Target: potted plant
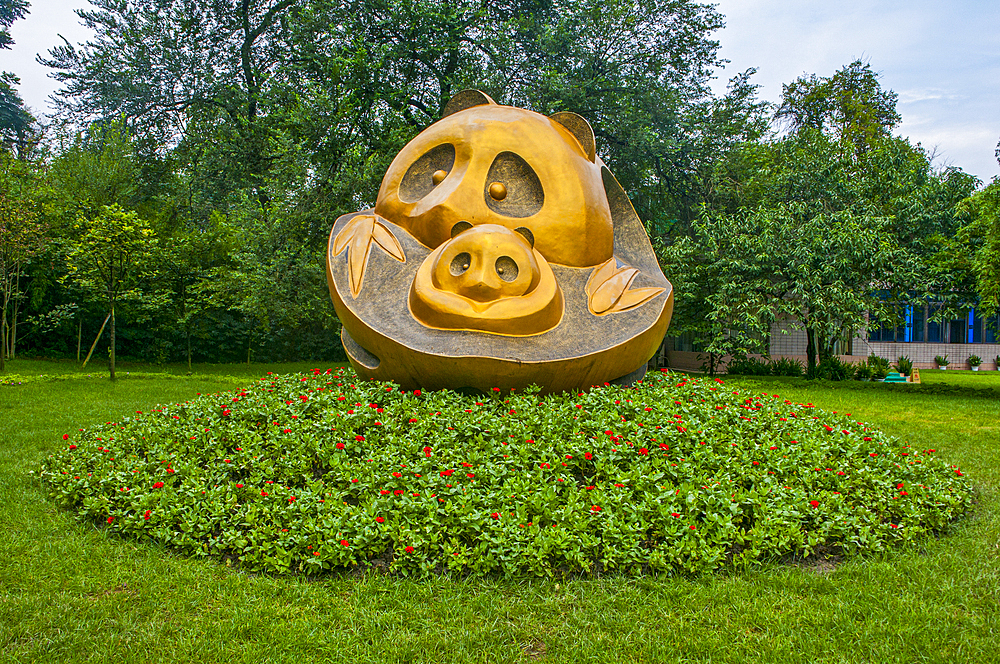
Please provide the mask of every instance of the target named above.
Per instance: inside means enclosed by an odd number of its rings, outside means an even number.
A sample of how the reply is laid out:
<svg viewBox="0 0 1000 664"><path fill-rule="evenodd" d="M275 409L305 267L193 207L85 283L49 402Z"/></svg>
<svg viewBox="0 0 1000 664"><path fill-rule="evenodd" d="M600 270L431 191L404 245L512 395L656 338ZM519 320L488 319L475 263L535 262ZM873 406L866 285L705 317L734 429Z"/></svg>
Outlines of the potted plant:
<svg viewBox="0 0 1000 664"><path fill-rule="evenodd" d="M1000 355L998 355L995 359L995 366L996 370L1000 371Z"/></svg>
<svg viewBox="0 0 1000 664"><path fill-rule="evenodd" d="M912 370L912 361L906 356L900 356L897 360L896 366L899 373L904 376L909 376Z"/></svg>
<svg viewBox="0 0 1000 664"><path fill-rule="evenodd" d="M972 371L978 371L981 364L982 364L982 360L979 356L975 355L971 355L968 359Z"/></svg>
<svg viewBox="0 0 1000 664"><path fill-rule="evenodd" d="M937 355L934 359L936 365L938 369L942 370L946 369L949 363L948 358L947 360L947 355L943 356Z"/></svg>

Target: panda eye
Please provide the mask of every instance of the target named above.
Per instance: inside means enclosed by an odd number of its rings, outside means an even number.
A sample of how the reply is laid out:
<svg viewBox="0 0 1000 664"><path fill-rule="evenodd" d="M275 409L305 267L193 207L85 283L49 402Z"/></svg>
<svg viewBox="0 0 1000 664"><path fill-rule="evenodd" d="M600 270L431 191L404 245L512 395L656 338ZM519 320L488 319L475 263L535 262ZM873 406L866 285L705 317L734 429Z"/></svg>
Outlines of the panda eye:
<svg viewBox="0 0 1000 664"><path fill-rule="evenodd" d="M401 201L408 203L417 202L432 191L439 184L444 180L454 167L456 152L454 144L445 143L431 149L416 160L407 170L400 182L399 189L399 197Z"/></svg>
<svg viewBox="0 0 1000 664"><path fill-rule="evenodd" d="M544 192L538 176L525 160L513 152L501 152L494 160L487 175L484 196L485 203L491 210L506 217L521 218L532 216L540 210L544 201Z"/></svg>

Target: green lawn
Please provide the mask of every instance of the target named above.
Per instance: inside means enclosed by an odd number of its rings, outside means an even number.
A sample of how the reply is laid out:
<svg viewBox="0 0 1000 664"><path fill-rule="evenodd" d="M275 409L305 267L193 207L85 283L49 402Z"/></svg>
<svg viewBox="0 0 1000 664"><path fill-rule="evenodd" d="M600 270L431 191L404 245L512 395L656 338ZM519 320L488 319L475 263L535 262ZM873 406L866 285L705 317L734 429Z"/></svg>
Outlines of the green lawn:
<svg viewBox="0 0 1000 664"><path fill-rule="evenodd" d="M975 513L947 537L875 558L776 565L745 572L686 578L502 582L440 579L419 582L379 577L328 576L319 580L245 575L219 564L179 557L157 546L137 544L100 531L53 506L30 473L68 431L204 392L230 389L266 372L308 369L316 364L197 366L190 377L185 367L121 366L123 378L114 385L97 377L101 371L77 372L73 363L14 361L7 371L21 375L54 374L65 378L0 387L0 500L7 533L0 541L0 661L33 662L93 661L304 662L320 661L375 662L674 662L994 662L1000 649L1000 499L1000 372L921 372L925 385L812 384L800 379L741 379L726 382L849 413L952 458L973 480L980 493Z"/></svg>

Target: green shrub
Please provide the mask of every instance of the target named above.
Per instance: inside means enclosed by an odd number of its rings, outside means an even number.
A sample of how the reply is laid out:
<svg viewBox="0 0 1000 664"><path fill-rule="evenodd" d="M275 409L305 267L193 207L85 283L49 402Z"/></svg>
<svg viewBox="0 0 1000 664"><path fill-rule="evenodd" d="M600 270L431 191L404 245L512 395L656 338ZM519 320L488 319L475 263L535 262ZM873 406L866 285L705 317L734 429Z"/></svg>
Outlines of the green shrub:
<svg viewBox="0 0 1000 664"><path fill-rule="evenodd" d="M787 358L783 357L776 360L772 360L768 365L768 369L771 375L780 376L785 376L800 377L804 375L805 371L803 364L800 361L793 358Z"/></svg>
<svg viewBox="0 0 1000 664"><path fill-rule="evenodd" d="M855 367L854 379L860 381L871 381L873 377L874 373L872 369L866 361L860 361Z"/></svg>
<svg viewBox="0 0 1000 664"><path fill-rule="evenodd" d="M949 363L947 355L943 356L937 355L934 359L936 365L940 367L947 367Z"/></svg>
<svg viewBox="0 0 1000 664"><path fill-rule="evenodd" d="M730 361L726 369L727 374L733 375L762 376L770 375L770 371L768 365L760 359L749 357L734 357Z"/></svg>
<svg viewBox="0 0 1000 664"><path fill-rule="evenodd" d="M908 376L911 374L913 366L912 365L912 361L906 356L900 356L897 360L896 366L899 373L904 376Z"/></svg>
<svg viewBox="0 0 1000 664"><path fill-rule="evenodd" d="M836 381L850 380L854 376L855 368L852 364L841 361L839 357L835 356L831 356L818 364L814 373L814 377L827 380Z"/></svg>
<svg viewBox="0 0 1000 664"><path fill-rule="evenodd" d="M868 358L867 362L872 371L872 376L874 380L883 380L892 369L890 362L886 359L872 353Z"/></svg>
<svg viewBox="0 0 1000 664"><path fill-rule="evenodd" d="M982 360L979 356L975 355L970 355L968 361L971 367L976 367L982 365Z"/></svg>
<svg viewBox="0 0 1000 664"><path fill-rule="evenodd" d="M526 575L699 572L784 555L836 550L848 553L877 551L942 531L970 507L972 495L966 476L935 453L886 435L845 414L831 414L772 395L732 389L721 381L655 373L634 388L604 387L581 393L540 396L536 389L475 397L449 392L404 392L390 384L360 381L351 371L315 372L310 374L271 376L236 392L206 395L63 436L66 446L43 462L41 476L51 497L104 528L131 538L155 540L188 555L226 560L245 570L310 574L358 566L417 577L440 573Z"/></svg>

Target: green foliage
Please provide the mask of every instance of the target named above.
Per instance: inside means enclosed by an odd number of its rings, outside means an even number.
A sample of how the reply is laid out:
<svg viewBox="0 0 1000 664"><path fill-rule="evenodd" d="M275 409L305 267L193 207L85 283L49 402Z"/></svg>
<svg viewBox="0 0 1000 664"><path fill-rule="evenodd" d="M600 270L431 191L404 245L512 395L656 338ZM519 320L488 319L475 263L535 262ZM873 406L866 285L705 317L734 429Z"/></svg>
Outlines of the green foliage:
<svg viewBox="0 0 1000 664"><path fill-rule="evenodd" d="M804 375L805 369L803 365L798 359L783 357L775 360L771 360L768 364L768 370L770 375L777 376L799 377Z"/></svg>
<svg viewBox="0 0 1000 664"><path fill-rule="evenodd" d="M755 357L745 356L736 356L731 359L726 368L726 373L730 375L759 376L770 375L770 371L766 362Z"/></svg>
<svg viewBox="0 0 1000 664"><path fill-rule="evenodd" d="M975 355L970 355L968 361L971 367L976 367L982 365L982 360L979 356Z"/></svg>
<svg viewBox="0 0 1000 664"><path fill-rule="evenodd" d="M906 356L901 356L897 359L896 366L898 371L901 375L908 376L911 374L913 368L912 361Z"/></svg>
<svg viewBox="0 0 1000 664"><path fill-rule="evenodd" d="M943 356L936 355L934 359L935 363L940 367L946 367L949 363L947 354Z"/></svg>
<svg viewBox="0 0 1000 664"><path fill-rule="evenodd" d="M874 369L865 361L860 361L854 368L854 379L858 381L871 381L874 377Z"/></svg>
<svg viewBox="0 0 1000 664"><path fill-rule="evenodd" d="M867 364L870 368L872 372L872 378L875 380L883 380L891 370L891 365L888 360L873 353L867 358Z"/></svg>
<svg viewBox="0 0 1000 664"><path fill-rule="evenodd" d="M833 381L840 381L849 380L855 377L856 369L852 364L844 362L837 356L830 356L819 363L816 367L811 377Z"/></svg>
<svg viewBox="0 0 1000 664"><path fill-rule="evenodd" d="M972 494L960 471L930 450L917 449L849 418L814 411L809 405L724 388L721 380L703 381L656 373L634 389L611 388L542 397L535 391L466 398L447 391L407 393L383 383L358 383L354 373L316 370L306 375L271 376L237 392L208 395L64 436L65 447L44 462L42 476L53 498L114 531L142 539L151 538L190 555L226 558L249 570L307 573L363 565L405 575L498 573L509 576L590 573L700 572L789 554L806 555L832 547L850 553L878 551L943 531L971 506Z"/></svg>

